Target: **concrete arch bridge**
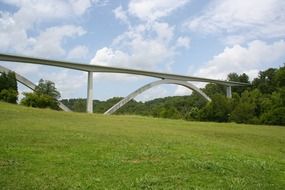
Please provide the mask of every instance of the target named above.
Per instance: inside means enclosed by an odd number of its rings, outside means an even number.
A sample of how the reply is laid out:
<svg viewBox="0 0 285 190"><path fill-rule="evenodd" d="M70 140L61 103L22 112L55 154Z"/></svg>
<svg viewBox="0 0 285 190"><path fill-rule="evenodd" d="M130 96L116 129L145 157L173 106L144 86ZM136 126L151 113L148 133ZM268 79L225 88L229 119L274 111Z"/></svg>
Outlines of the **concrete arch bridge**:
<svg viewBox="0 0 285 190"><path fill-rule="evenodd" d="M180 85L197 92L199 94L208 101L212 100L202 91L197 87L189 82L199 82L214 83L223 85L227 87L227 97L231 97L231 86L246 86L250 84L231 81L226 81L206 78L190 76L174 74L157 72L142 70L124 68L116 67L111 67L78 63L74 62L63 61L47 59L31 57L22 56L18 55L4 54L0 53L0 61L13 62L46 65L71 69L87 72L88 73L87 82L87 113L93 113L93 72L104 73L117 73L137 75L152 77L160 79L159 80L149 83L141 87L130 94L106 111L105 114L111 114L113 113L138 95L155 86L163 84L173 84ZM33 90L35 86L32 82L20 75L16 73L16 79L20 82L28 87ZM0 65L0 72L9 72L10 70ZM70 111L67 107L60 103L60 107L65 111Z"/></svg>

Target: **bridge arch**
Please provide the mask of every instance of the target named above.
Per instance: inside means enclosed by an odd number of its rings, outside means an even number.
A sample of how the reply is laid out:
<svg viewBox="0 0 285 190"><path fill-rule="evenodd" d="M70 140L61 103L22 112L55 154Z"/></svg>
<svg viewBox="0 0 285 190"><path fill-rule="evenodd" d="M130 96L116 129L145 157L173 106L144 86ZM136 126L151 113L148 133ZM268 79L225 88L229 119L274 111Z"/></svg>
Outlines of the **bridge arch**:
<svg viewBox="0 0 285 190"><path fill-rule="evenodd" d="M32 82L26 78L15 72L7 68L0 65L0 73L4 73L13 72L15 73L16 80L25 86L34 91L36 87L36 85ZM62 110L67 112L71 112L72 111L61 102L59 100L59 106Z"/></svg>
<svg viewBox="0 0 285 190"><path fill-rule="evenodd" d="M119 109L131 100L133 99L140 94L141 94L147 90L156 86L164 84L174 84L178 85L183 86L191 90L195 91L208 101L211 101L211 99L200 89L191 83L186 81L182 81L167 79L163 79L161 80L155 81L147 84L143 86L131 93L123 99L117 103L109 109L103 114L108 115L109 115L113 113Z"/></svg>

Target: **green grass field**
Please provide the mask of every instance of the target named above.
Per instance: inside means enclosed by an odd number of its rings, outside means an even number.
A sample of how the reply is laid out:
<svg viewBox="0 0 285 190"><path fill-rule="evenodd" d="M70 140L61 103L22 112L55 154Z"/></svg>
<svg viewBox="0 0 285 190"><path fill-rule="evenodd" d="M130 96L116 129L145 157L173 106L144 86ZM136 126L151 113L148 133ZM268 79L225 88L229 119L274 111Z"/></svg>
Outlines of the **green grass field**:
<svg viewBox="0 0 285 190"><path fill-rule="evenodd" d="M0 103L0 188L13 190L20 189L285 189L285 127L244 125L200 122L191 122L133 116L106 116L94 114L67 113L48 110L41 110L3 103Z"/></svg>

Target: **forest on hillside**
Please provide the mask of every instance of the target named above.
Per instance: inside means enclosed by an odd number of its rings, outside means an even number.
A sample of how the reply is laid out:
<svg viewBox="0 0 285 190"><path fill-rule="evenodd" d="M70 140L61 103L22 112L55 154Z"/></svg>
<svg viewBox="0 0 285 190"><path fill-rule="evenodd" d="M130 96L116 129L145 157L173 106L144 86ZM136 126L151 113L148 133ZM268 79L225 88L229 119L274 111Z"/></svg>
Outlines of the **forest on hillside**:
<svg viewBox="0 0 285 190"><path fill-rule="evenodd" d="M233 73L228 74L227 80L241 82L250 83L251 85L244 87L232 87L232 98L227 98L225 86L209 83L202 89L213 101L208 102L195 92L188 96L180 96L160 98L145 102L140 102L132 100L114 114L130 114L156 117L188 120L193 121L238 122L239 123L260 124L281 125L285 125L285 64L279 68L270 68L264 71L260 71L258 77L251 81L249 81L249 77L244 73L240 75ZM103 113L116 103L122 99L122 97L115 97L105 101L95 100L93 101L94 111L96 113ZM86 108L86 99L63 99L61 101L72 110L78 112L85 112Z"/></svg>

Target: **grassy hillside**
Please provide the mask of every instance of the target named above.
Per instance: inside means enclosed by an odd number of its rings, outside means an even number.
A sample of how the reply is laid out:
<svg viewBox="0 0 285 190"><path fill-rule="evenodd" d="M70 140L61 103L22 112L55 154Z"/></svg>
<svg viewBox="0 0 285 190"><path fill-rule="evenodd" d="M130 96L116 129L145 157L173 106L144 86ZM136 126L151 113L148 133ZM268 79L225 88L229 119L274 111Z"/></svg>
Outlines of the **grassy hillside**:
<svg viewBox="0 0 285 190"><path fill-rule="evenodd" d="M285 128L281 127L193 122L150 118L134 116L107 116L92 114L68 113L28 108L20 106L0 103L0 188L5 189L131 189L281 189L285 187Z"/></svg>

